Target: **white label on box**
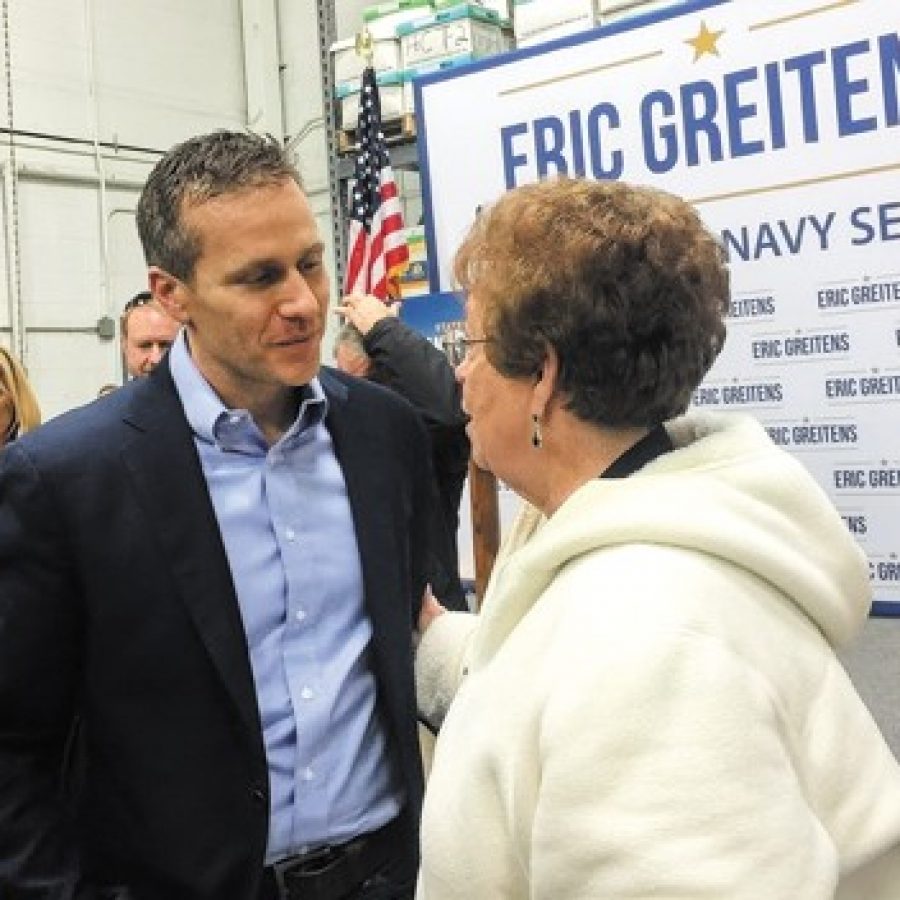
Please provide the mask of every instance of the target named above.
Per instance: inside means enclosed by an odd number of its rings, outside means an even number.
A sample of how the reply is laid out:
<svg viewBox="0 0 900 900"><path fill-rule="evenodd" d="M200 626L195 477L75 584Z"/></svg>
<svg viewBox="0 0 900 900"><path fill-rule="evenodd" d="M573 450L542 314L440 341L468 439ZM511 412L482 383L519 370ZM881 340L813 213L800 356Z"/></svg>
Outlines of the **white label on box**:
<svg viewBox="0 0 900 900"><path fill-rule="evenodd" d="M402 36L400 40L402 65L405 69L436 59L468 53L477 56L486 56L501 52L506 46L502 33L498 25L465 18L426 27Z"/></svg>

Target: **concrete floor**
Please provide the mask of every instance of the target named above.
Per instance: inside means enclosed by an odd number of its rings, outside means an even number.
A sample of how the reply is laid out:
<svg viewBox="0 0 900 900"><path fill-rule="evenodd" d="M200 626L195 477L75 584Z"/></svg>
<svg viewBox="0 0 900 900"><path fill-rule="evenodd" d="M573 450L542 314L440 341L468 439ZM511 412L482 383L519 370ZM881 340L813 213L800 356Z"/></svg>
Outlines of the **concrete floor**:
<svg viewBox="0 0 900 900"><path fill-rule="evenodd" d="M857 689L869 708L896 756L900 759L900 618L871 618L867 624L858 641L842 655L843 661Z"/></svg>

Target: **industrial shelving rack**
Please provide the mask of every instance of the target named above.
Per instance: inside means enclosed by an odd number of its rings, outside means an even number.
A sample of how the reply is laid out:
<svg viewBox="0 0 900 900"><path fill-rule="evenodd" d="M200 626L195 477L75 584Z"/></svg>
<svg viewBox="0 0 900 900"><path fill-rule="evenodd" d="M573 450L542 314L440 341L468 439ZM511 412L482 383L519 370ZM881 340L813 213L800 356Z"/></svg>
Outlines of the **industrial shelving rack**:
<svg viewBox="0 0 900 900"><path fill-rule="evenodd" d="M330 48L338 38L334 10L334 0L316 0L326 133L330 195L330 205L337 283L342 284L347 252L348 214L347 194L349 182L353 174L353 148L345 147L343 153L340 138L342 133L338 122L337 105L334 100L335 79ZM418 149L414 134L407 129L402 129L399 134L387 137L392 168L396 171L419 171Z"/></svg>

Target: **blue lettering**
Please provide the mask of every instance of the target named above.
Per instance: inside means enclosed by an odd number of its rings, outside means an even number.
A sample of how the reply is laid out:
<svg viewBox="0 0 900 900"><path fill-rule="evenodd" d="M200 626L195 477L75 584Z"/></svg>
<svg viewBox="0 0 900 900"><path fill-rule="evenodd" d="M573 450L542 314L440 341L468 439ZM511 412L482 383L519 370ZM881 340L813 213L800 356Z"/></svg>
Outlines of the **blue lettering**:
<svg viewBox="0 0 900 900"><path fill-rule="evenodd" d="M750 260L750 250L749 231L746 226L742 226L740 230L740 240L737 239L732 231L728 229L723 229L721 233L722 241L729 259L731 258L731 250L733 249L741 260L745 262Z"/></svg>
<svg viewBox="0 0 900 900"><path fill-rule="evenodd" d="M540 177L545 177L550 171L550 165L554 167L556 174L568 174L568 166L562 152L565 142L565 133L562 121L553 115L533 120L537 172ZM553 142L548 144L548 136Z"/></svg>
<svg viewBox="0 0 900 900"><path fill-rule="evenodd" d="M723 157L721 136L715 121L718 103L714 86L708 81L702 80L683 85L681 89L682 110L684 131L686 163L690 166L697 166L700 162L698 138L701 133L706 135L710 161L721 161ZM697 100L701 101L698 108Z"/></svg>
<svg viewBox="0 0 900 900"><path fill-rule="evenodd" d="M621 150L614 150L610 156L611 161L609 166L605 168L602 156L603 142L600 129L600 119L605 118L609 123L610 128L618 128L620 123L619 115L616 107L609 103L604 102L593 107L588 114L588 138L590 146L591 169L595 178L599 180L615 180L621 177L624 166L624 158Z"/></svg>
<svg viewBox="0 0 900 900"><path fill-rule="evenodd" d="M850 79L848 61L850 56L868 52L871 47L867 39L832 49L832 62L839 136L845 136L875 130L877 126L877 119L873 116L854 121L851 110L851 99L853 95L868 92L869 83L867 79Z"/></svg>
<svg viewBox="0 0 900 900"><path fill-rule="evenodd" d="M853 210L850 215L850 223L860 234L852 238L851 243L856 246L865 245L872 242L876 237L885 242L895 240L900 240L900 202L883 203L874 209L869 206L862 206ZM869 219L877 219L877 227L869 222Z"/></svg>
<svg viewBox="0 0 900 900"><path fill-rule="evenodd" d="M659 107L663 116L670 117L674 115L674 103L670 94L662 90L649 92L642 100L640 110L644 156L647 167L652 173L661 174L670 171L677 162L678 149L675 125L671 123L660 125L657 136L662 140L661 155L657 155L657 144L653 130L653 119L654 107Z"/></svg>
<svg viewBox="0 0 900 900"><path fill-rule="evenodd" d="M767 250L780 257L781 251L773 231L769 223L764 222L760 225L754 255L754 259L759 259L763 252Z"/></svg>
<svg viewBox="0 0 900 900"><path fill-rule="evenodd" d="M516 187L516 169L524 167L528 161L526 154L515 154L513 148L513 141L515 137L526 134L528 129L526 123L518 123L506 126L501 129L501 142L506 189L510 189Z"/></svg>
<svg viewBox="0 0 900 900"><path fill-rule="evenodd" d="M900 121L900 108L898 108L898 95L897 76L900 69L900 38L897 33L882 35L879 39L879 54L884 96L886 124L890 127L897 126Z"/></svg>
<svg viewBox="0 0 900 900"><path fill-rule="evenodd" d="M818 235L820 242L820 247L823 251L828 249L828 234L837 214L832 211L826 217L824 222L820 222L816 216L812 215L807 217L812 227Z"/></svg>
<svg viewBox="0 0 900 900"><path fill-rule="evenodd" d="M796 231L796 239L784 220L779 220L779 228L789 250L792 254L796 254L799 250L802 244L805 227L806 219L802 218L799 222Z"/></svg>
<svg viewBox="0 0 900 900"><path fill-rule="evenodd" d="M900 229L892 229L892 226L900 225L900 202L894 202L892 203L886 203L879 206L879 216L880 236L882 241L896 240L900 238ZM896 215L891 216L891 211L896 212Z"/></svg>
<svg viewBox="0 0 900 900"><path fill-rule="evenodd" d="M850 215L850 220L853 227L863 234L861 237L852 237L851 242L854 246L866 245L874 239L876 233L874 228L865 220L865 216L871 212L871 207L866 206L854 209Z"/></svg>
<svg viewBox="0 0 900 900"><path fill-rule="evenodd" d="M576 176L582 177L586 174L585 165L580 110L574 109L569 112L569 118L573 159L573 170Z"/></svg>
<svg viewBox="0 0 900 900"><path fill-rule="evenodd" d="M754 118L757 114L757 103L741 103L738 93L740 85L757 79L758 72L756 68L747 68L726 75L724 79L725 99L730 154L735 158L763 152L765 148L763 141L759 140L746 142L742 136L741 127L743 121Z"/></svg>
<svg viewBox="0 0 900 900"><path fill-rule="evenodd" d="M785 147L785 126L782 102L780 75L777 63L769 63L764 66L769 114L769 122L772 145L772 149L781 149Z"/></svg>
<svg viewBox="0 0 900 900"><path fill-rule="evenodd" d="M785 72L796 72L798 76L802 113L804 139L806 143L818 142L819 137L817 115L812 71L814 66L823 64L827 58L822 50L785 60L784 65Z"/></svg>

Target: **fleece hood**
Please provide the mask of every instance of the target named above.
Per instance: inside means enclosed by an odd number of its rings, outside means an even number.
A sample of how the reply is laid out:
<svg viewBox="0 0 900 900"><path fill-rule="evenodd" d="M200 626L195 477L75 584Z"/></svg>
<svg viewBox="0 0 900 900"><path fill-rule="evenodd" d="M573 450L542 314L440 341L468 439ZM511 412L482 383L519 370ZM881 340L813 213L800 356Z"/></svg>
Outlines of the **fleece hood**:
<svg viewBox="0 0 900 900"><path fill-rule="evenodd" d="M869 611L871 595L866 559L823 490L800 463L773 444L759 423L748 415L692 413L665 424L675 447L626 479L595 479L574 492L548 520L531 507L524 507L495 566L489 593L501 592L509 600L501 604L486 604L483 616L500 619L491 623L492 643L507 634L563 566L583 554L630 543L657 544L689 549L733 564L768 582L816 624L833 647L845 644L859 631Z"/></svg>

